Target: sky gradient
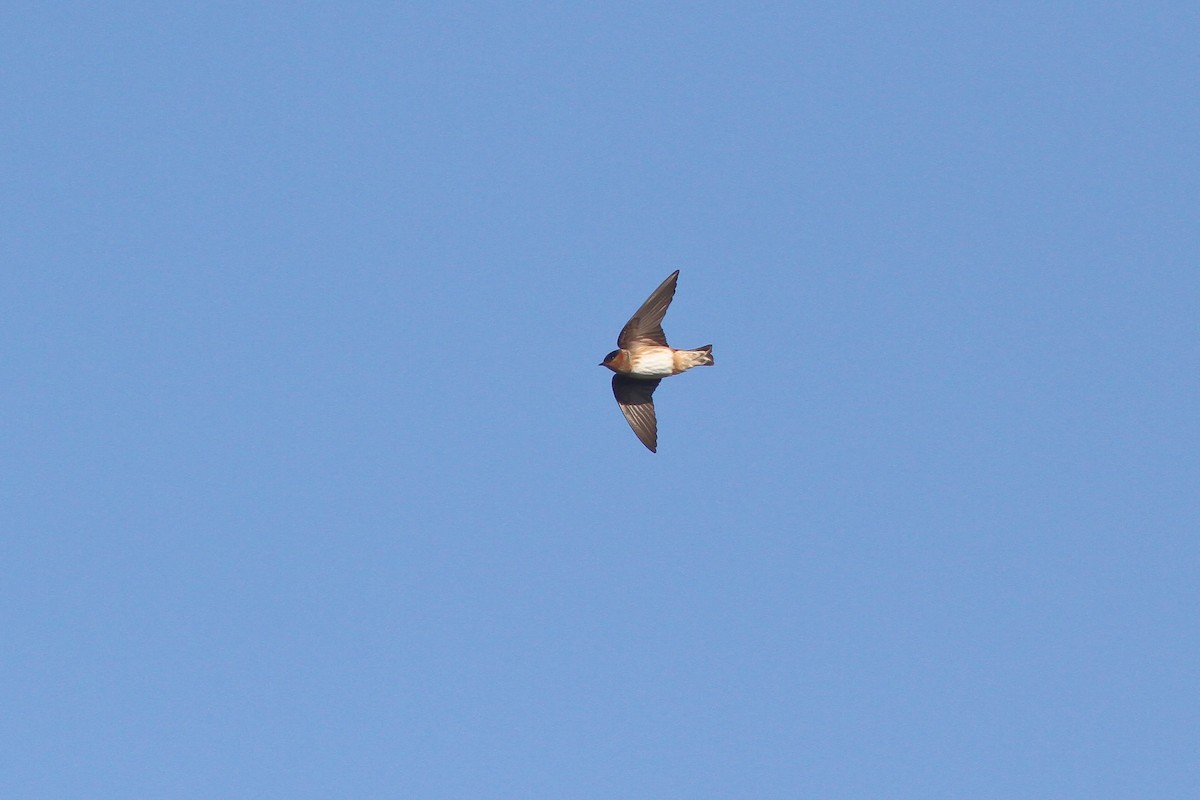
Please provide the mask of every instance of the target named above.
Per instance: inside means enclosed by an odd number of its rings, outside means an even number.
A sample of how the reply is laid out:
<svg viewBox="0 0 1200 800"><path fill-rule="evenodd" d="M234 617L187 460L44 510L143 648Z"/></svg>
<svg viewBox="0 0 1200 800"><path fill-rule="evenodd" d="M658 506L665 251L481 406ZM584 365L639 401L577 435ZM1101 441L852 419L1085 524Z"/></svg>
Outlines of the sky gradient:
<svg viewBox="0 0 1200 800"><path fill-rule="evenodd" d="M0 796L16 798L1137 798L1198 797L1200 709L1200 155L1200 13L1186 3L843 4L827 8L772 2L668 4L41 4L7 10L0 25L0 364L0 642ZM625 425L599 362L629 315L673 269L682 273L664 328L674 346L713 344L716 366L666 380L658 391L659 453L648 453Z"/></svg>

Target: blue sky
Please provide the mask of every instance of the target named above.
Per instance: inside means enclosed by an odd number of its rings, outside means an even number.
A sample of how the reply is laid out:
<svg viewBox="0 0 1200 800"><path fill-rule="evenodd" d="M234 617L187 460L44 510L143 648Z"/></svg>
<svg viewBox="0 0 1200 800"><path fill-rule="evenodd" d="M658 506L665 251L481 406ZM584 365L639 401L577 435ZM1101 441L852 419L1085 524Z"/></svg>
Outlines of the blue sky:
<svg viewBox="0 0 1200 800"><path fill-rule="evenodd" d="M816 798L1130 798L1195 796L1200 789L1200 587L1200 323L1200 114L1195 83L1200 15L1187 3L841 4L175 4L32 4L4 12L0 33L2 476L0 502L0 792L6 797ZM630 313L675 268L682 276L664 328L677 347L713 343L717 366L668 380L659 390L660 452L645 451L622 420L599 362Z"/></svg>

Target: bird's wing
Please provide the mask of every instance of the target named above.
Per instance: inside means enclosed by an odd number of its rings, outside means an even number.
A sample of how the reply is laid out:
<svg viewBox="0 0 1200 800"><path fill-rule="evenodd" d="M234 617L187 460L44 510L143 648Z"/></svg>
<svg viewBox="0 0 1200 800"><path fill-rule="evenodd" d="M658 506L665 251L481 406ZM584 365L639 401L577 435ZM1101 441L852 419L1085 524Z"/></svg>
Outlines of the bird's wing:
<svg viewBox="0 0 1200 800"><path fill-rule="evenodd" d="M625 348L639 342L667 346L666 338L661 326L663 318L675 292L679 271L676 270L656 289L624 326L618 338L618 347Z"/></svg>
<svg viewBox="0 0 1200 800"><path fill-rule="evenodd" d="M652 452L656 452L657 444L657 427L655 409L652 396L661 379L639 379L617 374L612 381L613 393L622 412L630 426L643 444Z"/></svg>

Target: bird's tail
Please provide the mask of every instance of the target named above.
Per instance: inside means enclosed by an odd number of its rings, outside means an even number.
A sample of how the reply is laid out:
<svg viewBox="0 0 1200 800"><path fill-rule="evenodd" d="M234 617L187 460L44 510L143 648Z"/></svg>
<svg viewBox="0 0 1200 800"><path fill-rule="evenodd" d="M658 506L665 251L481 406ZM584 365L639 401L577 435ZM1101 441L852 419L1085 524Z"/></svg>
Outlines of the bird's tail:
<svg viewBox="0 0 1200 800"><path fill-rule="evenodd" d="M714 359L712 353L712 345L710 344L702 347L691 350L681 352L686 358L686 365L685 370L695 366L710 365L714 365Z"/></svg>

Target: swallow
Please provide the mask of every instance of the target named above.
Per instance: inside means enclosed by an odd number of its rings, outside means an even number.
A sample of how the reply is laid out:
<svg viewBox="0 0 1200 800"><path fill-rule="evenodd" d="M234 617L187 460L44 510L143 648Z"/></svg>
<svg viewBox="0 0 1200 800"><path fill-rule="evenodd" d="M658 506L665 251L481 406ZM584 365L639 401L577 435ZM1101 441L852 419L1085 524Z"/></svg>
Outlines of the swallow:
<svg viewBox="0 0 1200 800"><path fill-rule="evenodd" d="M675 375L697 366L714 364L711 344L691 350L673 348L668 345L661 324L675 293L679 271L676 270L654 291L623 327L617 341L618 349L609 353L600 364L616 373L612 380L612 389L617 402L628 423L641 442L652 452L657 451L657 425L653 394L664 377Z"/></svg>

